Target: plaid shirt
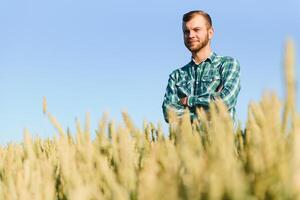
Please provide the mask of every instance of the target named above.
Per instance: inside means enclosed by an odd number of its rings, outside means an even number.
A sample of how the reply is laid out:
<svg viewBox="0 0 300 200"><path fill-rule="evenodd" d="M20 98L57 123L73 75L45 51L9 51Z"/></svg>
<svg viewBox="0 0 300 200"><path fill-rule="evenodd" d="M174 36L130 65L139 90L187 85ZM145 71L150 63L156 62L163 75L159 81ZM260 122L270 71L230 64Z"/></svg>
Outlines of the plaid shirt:
<svg viewBox="0 0 300 200"><path fill-rule="evenodd" d="M192 119L196 117L196 107L201 107L207 110L210 102L217 98L221 98L227 107L234 121L236 121L236 111L235 106L237 101L237 97L240 90L240 66L238 61L233 58L225 56L220 56L212 52L209 58L197 65L193 60L183 67L174 71L170 74L166 91L162 107L165 120L168 122L168 110L173 110L180 118L183 114L186 107L180 103L180 99L184 97L188 97L188 108Z"/></svg>

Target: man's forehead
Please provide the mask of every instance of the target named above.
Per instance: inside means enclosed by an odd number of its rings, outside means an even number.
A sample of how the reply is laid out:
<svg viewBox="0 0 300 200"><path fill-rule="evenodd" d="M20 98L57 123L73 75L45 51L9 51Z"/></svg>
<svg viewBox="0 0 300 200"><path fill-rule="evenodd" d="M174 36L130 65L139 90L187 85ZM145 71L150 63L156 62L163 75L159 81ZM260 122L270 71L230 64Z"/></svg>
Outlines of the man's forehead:
<svg viewBox="0 0 300 200"><path fill-rule="evenodd" d="M202 27L206 27L207 25L207 23L205 19L203 19L205 18L199 15L195 16L193 18L186 22L183 22L183 28L191 28Z"/></svg>
<svg viewBox="0 0 300 200"><path fill-rule="evenodd" d="M192 17L189 21L185 22L182 22L187 24L190 23L197 23L195 22L201 23L205 23L206 21L206 19L201 15L196 15Z"/></svg>

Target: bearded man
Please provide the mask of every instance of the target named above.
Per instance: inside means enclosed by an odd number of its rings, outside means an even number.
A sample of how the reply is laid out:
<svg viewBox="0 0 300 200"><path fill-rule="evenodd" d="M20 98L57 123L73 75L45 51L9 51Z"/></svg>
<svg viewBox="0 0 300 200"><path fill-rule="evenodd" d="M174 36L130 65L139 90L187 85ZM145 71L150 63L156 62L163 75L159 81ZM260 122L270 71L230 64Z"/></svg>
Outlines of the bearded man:
<svg viewBox="0 0 300 200"><path fill-rule="evenodd" d="M199 10L191 11L183 15L182 29L183 29L184 44L191 53L191 61L183 67L175 70L170 74L167 87L162 106L165 120L169 122L169 112L175 112L180 119L187 107L190 112L191 121L196 118L196 108L202 108L207 111L209 110L209 103L217 99L221 99L227 107L233 120L236 121L236 107L237 99L240 89L240 65L237 59L227 56L221 56L212 51L211 47L211 43L214 33L211 17L206 12Z"/></svg>

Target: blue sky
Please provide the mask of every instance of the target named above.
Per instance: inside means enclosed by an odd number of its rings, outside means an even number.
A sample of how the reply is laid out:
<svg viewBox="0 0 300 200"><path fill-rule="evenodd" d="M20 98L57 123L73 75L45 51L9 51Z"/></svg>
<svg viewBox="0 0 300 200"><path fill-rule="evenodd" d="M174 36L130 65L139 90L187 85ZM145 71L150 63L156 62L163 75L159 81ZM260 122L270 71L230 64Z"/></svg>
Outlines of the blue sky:
<svg viewBox="0 0 300 200"><path fill-rule="evenodd" d="M294 39L296 47L300 48L300 2L296 0L274 1L269 0L261 1L256 0L248 1L207 1L183 0L179 1L159 0L96 1L60 0L45 1L31 0L0 1L0 89L1 93L0 104L0 144L22 141L24 127L28 129L32 134L43 138L52 137L56 131L42 112L42 100L44 95L47 99L49 110L65 128L70 127L73 131L76 116L83 122L86 111L91 114L92 130L106 110L112 120L121 121L121 110L127 110L137 126L141 127L143 119L156 123L160 121L166 126L163 120L161 105L169 73L190 61L190 54L183 45L181 25L182 14L191 10L202 9L211 14L215 30L215 34L212 44L213 50L220 55L228 55L237 58L241 64L242 89L239 96L237 108L239 119L244 122L247 116L247 108L250 101L258 101L265 91L275 91L282 98L284 93L282 64L285 39L290 36ZM298 61L300 55L297 50Z"/></svg>

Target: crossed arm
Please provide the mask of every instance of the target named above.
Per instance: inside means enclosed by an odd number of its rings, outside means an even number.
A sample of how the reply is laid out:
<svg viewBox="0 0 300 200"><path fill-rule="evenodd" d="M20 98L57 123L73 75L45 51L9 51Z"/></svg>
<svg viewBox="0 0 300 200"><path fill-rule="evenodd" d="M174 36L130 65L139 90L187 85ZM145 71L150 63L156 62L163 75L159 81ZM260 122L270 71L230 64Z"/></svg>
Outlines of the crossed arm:
<svg viewBox="0 0 300 200"><path fill-rule="evenodd" d="M170 111L176 113L176 114L178 117L182 116L185 110L186 105L181 103L181 101L178 95L176 85L175 86L176 81L173 75L171 74L169 77L168 83L162 107L163 109L164 118L166 122L169 122L169 116L168 116Z"/></svg>
<svg viewBox="0 0 300 200"><path fill-rule="evenodd" d="M238 94L240 90L240 66L238 61L233 59L224 63L221 69L221 74L222 86L218 87L217 91L209 91L205 93L198 95L190 95L179 99L175 84L176 82L175 78L171 74L169 78L167 89L162 107L163 107L163 111L166 122L169 122L168 115L169 110L170 110L176 113L178 117L182 116L186 107L190 107L199 106L208 107L210 102L215 100L219 98L224 102L228 109L230 109L235 106Z"/></svg>

